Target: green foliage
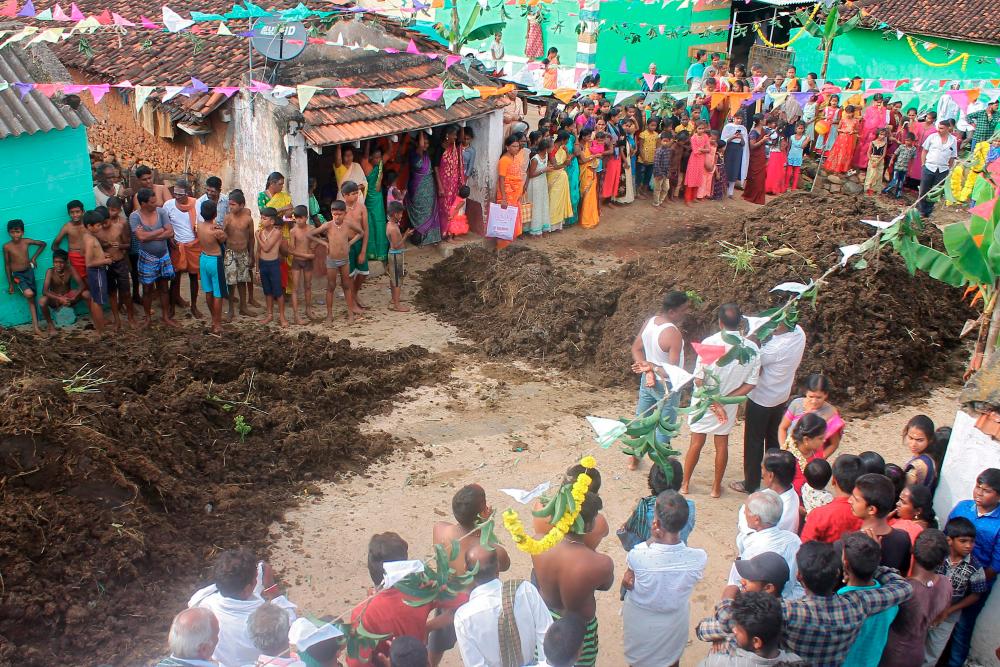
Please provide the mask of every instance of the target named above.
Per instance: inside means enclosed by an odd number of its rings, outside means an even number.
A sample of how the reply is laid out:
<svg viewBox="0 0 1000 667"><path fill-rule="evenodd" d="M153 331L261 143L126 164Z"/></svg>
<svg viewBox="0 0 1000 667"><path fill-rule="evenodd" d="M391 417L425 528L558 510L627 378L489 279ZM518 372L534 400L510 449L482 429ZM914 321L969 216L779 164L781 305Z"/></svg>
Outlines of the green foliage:
<svg viewBox="0 0 1000 667"><path fill-rule="evenodd" d="M532 511L533 516L546 519L552 526L568 512L576 511L576 502L572 495L572 487L576 480L564 482L551 497L541 497L543 506L537 510ZM578 516L572 528L576 532L582 532L584 527L583 517Z"/></svg>
<svg viewBox="0 0 1000 667"><path fill-rule="evenodd" d="M478 570L478 566L462 575L457 575L449 563L459 555L460 547L457 540L453 540L447 550L441 543L434 546L434 566L430 563L426 563L423 572L411 574L392 586L411 598L405 601L408 606L417 607L425 606L433 602L453 600L456 596L469 588Z"/></svg>
<svg viewBox="0 0 1000 667"><path fill-rule="evenodd" d="M757 249L752 242L748 241L743 245L738 245L725 241L719 241L719 244L725 249L718 255L722 258L733 268L735 273L734 278L743 272L749 273L755 271L752 262L757 253Z"/></svg>
<svg viewBox="0 0 1000 667"><path fill-rule="evenodd" d="M717 366L725 366L734 361L741 365L749 363L757 353L754 349L746 345L742 337L724 331L720 333L724 342L730 345L730 349L717 361Z"/></svg>
<svg viewBox="0 0 1000 667"><path fill-rule="evenodd" d="M367 653L375 649L382 640L389 638L390 634L374 634L366 630L361 619L355 624L344 622L337 622L332 624L343 633L345 645L345 651L348 657L355 660L360 659L363 650Z"/></svg>
<svg viewBox="0 0 1000 667"><path fill-rule="evenodd" d="M252 430L251 424L247 423L242 415L237 415L234 419L234 431L239 435L241 443L243 443Z"/></svg>
<svg viewBox="0 0 1000 667"><path fill-rule="evenodd" d="M657 434L665 435L668 441L679 435L680 425L674 412L662 410L662 405L658 405L651 414L635 419L623 418L619 420L628 425L625 433L621 438L624 453L639 458L647 457L662 470L668 482L672 479L673 469L667 462L669 458L681 454L668 444L657 443Z"/></svg>
<svg viewBox="0 0 1000 667"><path fill-rule="evenodd" d="M506 25L504 21L496 22L475 26L483 11L480 4L475 2L464 25L457 33L453 31L452 27L443 23L438 23L433 26L440 36L447 41L456 52L469 43L484 40L503 30ZM510 18L502 16L502 18Z"/></svg>
<svg viewBox="0 0 1000 667"><path fill-rule="evenodd" d="M495 515L491 515L488 519L477 523L477 528L480 532L480 545L489 549L493 550L498 543L499 545L499 540L496 536L495 529Z"/></svg>

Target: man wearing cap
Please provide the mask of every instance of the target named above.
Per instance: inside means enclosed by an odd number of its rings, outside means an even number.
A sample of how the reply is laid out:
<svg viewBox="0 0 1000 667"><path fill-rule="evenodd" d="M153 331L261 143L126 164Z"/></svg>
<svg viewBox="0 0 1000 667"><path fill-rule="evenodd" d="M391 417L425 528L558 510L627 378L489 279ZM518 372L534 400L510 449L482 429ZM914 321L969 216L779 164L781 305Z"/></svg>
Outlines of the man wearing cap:
<svg viewBox="0 0 1000 667"><path fill-rule="evenodd" d="M789 579L789 568L787 562L778 554L771 552L765 552L746 560L735 560L734 565L740 578L739 585L727 585L722 594L723 600L733 598L738 591L767 593L781 599L781 593ZM716 643L727 642L735 646L735 639L731 631L732 625L732 607L720 603L716 605L714 616L701 619L696 628L696 636L703 641Z"/></svg>
<svg viewBox="0 0 1000 667"><path fill-rule="evenodd" d="M174 305L185 305L180 295L181 276L185 274L189 275L190 287L190 307L192 316L198 319L203 317L197 306L201 248L196 237L197 220L198 214L194 199L189 196L189 185L186 179L179 179L175 184L173 190L174 197L162 205L162 209L167 213L174 232L175 247L171 248L171 260L176 274L171 283L171 318L174 314Z"/></svg>
<svg viewBox="0 0 1000 667"><path fill-rule="evenodd" d="M763 490L750 495L744 509L747 524L752 532L744 536L739 546L741 559L749 559L765 552L772 552L781 556L787 562L790 577L783 590L783 596L787 598L799 598L805 593L796 578L795 558L802 541L795 533L778 527L784 508L783 502L778 494L771 490ZM735 566L730 570L729 585L739 584L740 576Z"/></svg>

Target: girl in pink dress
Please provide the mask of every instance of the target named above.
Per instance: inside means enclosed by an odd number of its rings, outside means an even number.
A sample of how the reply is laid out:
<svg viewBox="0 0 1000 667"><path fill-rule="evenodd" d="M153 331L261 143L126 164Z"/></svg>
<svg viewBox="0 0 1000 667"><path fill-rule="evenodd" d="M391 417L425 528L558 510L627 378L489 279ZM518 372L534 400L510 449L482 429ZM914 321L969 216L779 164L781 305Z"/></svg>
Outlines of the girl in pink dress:
<svg viewBox="0 0 1000 667"><path fill-rule="evenodd" d="M823 418L826 423L826 429L823 446L828 456L836 450L841 440L845 424L836 407L827 402L830 390L830 382L825 376L818 374L812 374L807 377L803 387L805 395L790 402L778 430L779 440L785 443L790 427L801 419L805 414L814 413Z"/></svg>
<svg viewBox="0 0 1000 667"><path fill-rule="evenodd" d="M708 132L708 124L704 122L699 122L695 132L691 137L691 153L685 174L685 205L690 206L691 202L695 200L699 190L704 184L706 173L706 158L711 150L710 146L712 139Z"/></svg>

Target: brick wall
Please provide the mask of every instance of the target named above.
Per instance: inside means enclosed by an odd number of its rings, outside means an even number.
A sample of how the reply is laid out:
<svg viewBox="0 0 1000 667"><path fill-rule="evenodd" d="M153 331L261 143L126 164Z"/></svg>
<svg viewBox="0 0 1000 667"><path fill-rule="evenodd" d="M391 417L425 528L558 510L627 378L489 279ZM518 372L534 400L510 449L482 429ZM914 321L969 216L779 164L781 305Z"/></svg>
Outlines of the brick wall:
<svg viewBox="0 0 1000 667"><path fill-rule="evenodd" d="M199 184L211 175L219 175L226 184L231 183L233 175L231 142L228 138L229 124L221 119L221 111L226 109L226 104L210 117L213 132L203 137L191 136L176 128L174 140L152 135L144 129L135 111L131 90L126 102L114 87L97 105L89 95L82 95L84 102L98 121L88 131L90 151L112 151L121 165L145 164L155 168L159 173L175 177L184 173L186 165L189 175ZM81 83L101 83L76 70L70 70L74 81Z"/></svg>

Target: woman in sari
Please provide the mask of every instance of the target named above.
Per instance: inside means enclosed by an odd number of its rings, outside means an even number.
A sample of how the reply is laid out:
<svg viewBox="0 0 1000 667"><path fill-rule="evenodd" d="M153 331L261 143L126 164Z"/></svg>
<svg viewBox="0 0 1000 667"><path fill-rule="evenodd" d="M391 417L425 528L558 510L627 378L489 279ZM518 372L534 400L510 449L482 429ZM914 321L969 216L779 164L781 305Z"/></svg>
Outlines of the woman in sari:
<svg viewBox="0 0 1000 667"><path fill-rule="evenodd" d="M553 231L561 230L566 223L573 217L573 211L570 194L570 183L566 168L573 159L568 154L565 146L571 135L567 131L563 130L557 134L550 160L551 170L546 174L549 194L550 228Z"/></svg>
<svg viewBox="0 0 1000 667"><path fill-rule="evenodd" d="M428 153L429 141L425 132L420 131L413 146L409 161L409 181L404 204L410 223L419 239L413 239L419 245L431 245L441 241L441 230L440 217L441 213L439 209L432 164Z"/></svg>
<svg viewBox="0 0 1000 667"><path fill-rule="evenodd" d="M739 115L733 115L728 124L724 126L720 139L726 143L724 154L724 169L727 186L727 195L733 199L736 184L746 181L749 164L749 153L746 145L749 133L741 123Z"/></svg>
<svg viewBox="0 0 1000 667"><path fill-rule="evenodd" d="M861 119L861 128L859 132L859 141L854 155L853 166L857 169L867 169L869 162L869 147L876 137L879 130L889 126L889 113L884 104L882 93L878 93L873 96L871 105L864 110Z"/></svg>
<svg viewBox="0 0 1000 667"><path fill-rule="evenodd" d="M749 134L748 141L749 155L747 173L744 189L743 199L752 203L765 204L765 193L767 166L767 158L765 144L768 138L764 125L764 115L759 113L753 116L753 126Z"/></svg>
<svg viewBox="0 0 1000 667"><path fill-rule="evenodd" d="M273 172L267 178L265 190L259 193L257 201L259 209L267 207L273 208L277 211L276 222L280 227L283 240L281 246L287 250L291 224L285 224L286 218L291 218L292 202L290 195L284 191L285 178L280 172ZM288 295L294 288L290 274L291 258L290 254L280 264L281 282Z"/></svg>
<svg viewBox="0 0 1000 667"><path fill-rule="evenodd" d="M340 190L344 182L349 181L355 182L361 189L362 197L366 196L367 183L365 173L361 165L354 160L354 150L351 146L337 145L334 154L334 173L338 188L338 199L343 201L343 196Z"/></svg>
<svg viewBox="0 0 1000 667"><path fill-rule="evenodd" d="M497 201L504 209L511 205L517 208L517 215L515 223L514 238L520 237L522 230L522 220L520 203L524 192L525 182L518 161L518 157L521 152L521 146L520 135L514 134L505 139L505 153L501 156L498 165ZM496 248L501 249L513 242L501 239L496 241Z"/></svg>
<svg viewBox="0 0 1000 667"><path fill-rule="evenodd" d="M891 157L894 153L900 142L896 140L903 123L904 118L901 110L903 102L897 101L888 105L889 119L889 134L888 132L889 145L887 155ZM889 174L890 179L892 174Z"/></svg>
<svg viewBox="0 0 1000 667"><path fill-rule="evenodd" d="M605 131L610 137L611 145L615 147L603 160L604 166L604 175L601 187L601 198L606 201L617 196L622 173L622 158L619 146L621 138L616 122L620 112L612 111L609 118L605 119ZM598 121L598 131L601 131L601 125Z"/></svg>
<svg viewBox="0 0 1000 667"><path fill-rule="evenodd" d="M838 127L838 136L829 153L824 167L828 173L845 173L850 167L856 146L859 121L855 116L855 106L847 105Z"/></svg>
<svg viewBox="0 0 1000 667"><path fill-rule="evenodd" d="M620 153L622 168L622 172L619 190L620 196L616 196L612 199L619 204L629 204L635 201L634 163L637 150L635 131L636 123L626 118L622 126L623 132Z"/></svg>
<svg viewBox="0 0 1000 667"><path fill-rule="evenodd" d="M549 197L547 175L549 171L548 152L550 145L548 138L538 138L532 147L529 165L525 200L531 204L531 216L526 221L528 235L537 236L551 230L551 222L549 210Z"/></svg>
<svg viewBox="0 0 1000 667"><path fill-rule="evenodd" d="M388 241L386 233L386 212L382 189L382 181L384 170L383 150L372 140L366 146L362 166L365 171L367 188L365 199L365 205L368 217L368 232L367 259L377 261L386 264L388 256Z"/></svg>
<svg viewBox="0 0 1000 667"><path fill-rule="evenodd" d="M935 111L927 111L923 124L917 123L912 125L910 131L914 133L916 137L916 141L913 145L917 147L917 155L920 156L920 149L926 139L937 131L936 125L937 115ZM922 174L922 164L920 159L913 159L910 163L908 171L908 177L915 180L919 184Z"/></svg>
<svg viewBox="0 0 1000 667"><path fill-rule="evenodd" d="M438 191L438 210L442 212L441 221L441 238L448 239L455 235L449 229L447 212L451 211L460 187L465 184L464 165L462 157L462 151L458 144L458 129L454 126L450 126L445 129L435 172Z"/></svg>
<svg viewBox="0 0 1000 667"><path fill-rule="evenodd" d="M579 133L578 144L581 151L579 159L580 177L580 201L578 214L581 227L590 229L597 226L599 222L598 190L600 186L595 169L598 161L602 159L604 154L592 154L591 149L592 130L584 129Z"/></svg>
<svg viewBox="0 0 1000 667"><path fill-rule="evenodd" d="M565 146L566 153L569 158L565 171L568 181L568 187L572 209L571 214L565 221L564 226L574 225L578 220L578 214L580 199L580 174L579 157L582 153L577 137L577 127L572 119L567 119L562 123L563 129L568 135Z"/></svg>

